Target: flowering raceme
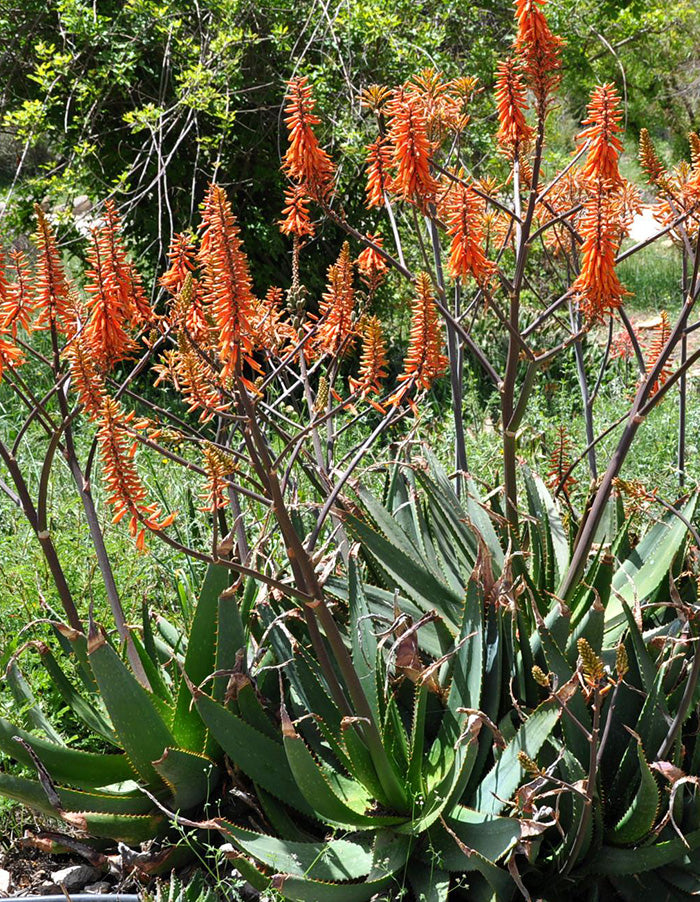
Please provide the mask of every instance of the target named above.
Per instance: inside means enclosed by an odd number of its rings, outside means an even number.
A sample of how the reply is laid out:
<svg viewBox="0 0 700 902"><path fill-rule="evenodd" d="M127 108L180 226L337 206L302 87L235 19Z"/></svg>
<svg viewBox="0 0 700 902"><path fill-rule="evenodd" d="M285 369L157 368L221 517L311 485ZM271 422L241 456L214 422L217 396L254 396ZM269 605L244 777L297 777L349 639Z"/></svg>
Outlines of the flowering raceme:
<svg viewBox="0 0 700 902"><path fill-rule="evenodd" d="M561 63L560 55L563 41L552 33L542 8L546 5L547 0L515 0L516 14L518 29L515 41L515 47L523 61L527 78L541 109L545 104L548 94L557 85Z"/></svg>
<svg viewBox="0 0 700 902"><path fill-rule="evenodd" d="M368 245L363 250L359 255L357 261L357 268L371 295L383 280L388 269L388 265L384 257L373 247ZM383 239L381 235L375 234L370 234L366 237L378 248L383 248Z"/></svg>
<svg viewBox="0 0 700 902"><path fill-rule="evenodd" d="M353 265L350 254L349 244L345 241L336 262L328 268L328 284L320 305L321 320L317 335L317 346L322 352L334 355L348 353L354 344L355 330L352 320L354 308Z"/></svg>
<svg viewBox="0 0 700 902"><path fill-rule="evenodd" d="M581 249L581 271L573 285L573 289L585 316L593 320L599 320L620 307L627 292L620 282L615 269L615 256L618 243L619 223L613 211L614 201L604 186L586 203L579 230L584 240Z"/></svg>
<svg viewBox="0 0 700 902"><path fill-rule="evenodd" d="M136 540L136 548L141 551L145 551L145 530L160 531L170 525L176 516L174 512L161 520L161 510L157 505L148 503L145 488L137 472L134 461L136 443L129 444L125 428L130 420L129 413L125 416L118 402L111 398L106 397L99 415L100 421L97 438L108 494L108 502L115 510L113 524L129 516L129 532Z"/></svg>
<svg viewBox="0 0 700 902"><path fill-rule="evenodd" d="M620 124L622 113L619 107L620 99L615 86L609 82L593 89L588 108L588 116L583 123L585 127L577 136L577 143L582 144L590 142L583 168L583 176L588 180L605 184L613 190L622 183L618 165L619 158L623 148L619 135L623 130Z"/></svg>
<svg viewBox="0 0 700 902"><path fill-rule="evenodd" d="M411 328L409 344L402 371L398 378L401 388L390 398L390 403L399 403L410 389L414 386L428 390L435 380L443 374L448 360L442 352L442 342L437 310L429 277L424 271L417 275L415 285L415 294L412 306Z"/></svg>
<svg viewBox="0 0 700 902"><path fill-rule="evenodd" d="M34 302L39 314L33 325L33 329L40 330L52 328L62 332L69 317L70 300L68 284L61 261L54 233L41 207L35 205L37 220L36 242L38 249L38 263L35 287Z"/></svg>
<svg viewBox="0 0 700 902"><path fill-rule="evenodd" d="M321 148L312 126L320 124L320 118L314 114L315 102L312 96L311 88L306 77L298 77L289 82L285 121L289 134L289 145L283 160L283 170L290 177L304 186L310 195L323 199L330 193L334 174L334 167L326 151Z"/></svg>
<svg viewBox="0 0 700 902"><path fill-rule="evenodd" d="M393 149L393 156L392 160L395 170L391 189L403 200L414 202L423 210L427 203L434 200L438 189L438 184L430 172L430 157L432 150L428 136L426 119L416 98L409 96L399 96L391 104L391 118L390 138Z"/></svg>
<svg viewBox="0 0 700 902"><path fill-rule="evenodd" d="M27 332L31 332L31 319L35 311L35 306L27 260L23 252L19 250L13 250L10 254L15 274L15 280L11 282L4 281L3 291L0 295L0 328L11 331L16 338L18 325Z"/></svg>
<svg viewBox="0 0 700 902"><path fill-rule="evenodd" d="M390 170L393 154L391 145L384 137L380 137L367 148L366 169L367 174L366 197L366 207L371 208L384 206L386 196L392 189Z"/></svg>
<svg viewBox="0 0 700 902"><path fill-rule="evenodd" d="M452 278L465 278L470 275L480 284L484 283L493 269L484 252L483 245L483 232L481 221L484 203L469 186L461 183L453 186L445 203L447 231L452 238L449 261L449 270Z"/></svg>
<svg viewBox="0 0 700 902"><path fill-rule="evenodd" d="M218 340L220 360L222 364L222 379L234 376L244 359L252 363L251 356L253 350L250 320L255 303L252 290L248 264L239 235L240 230L224 190L216 184L211 184L205 197L199 258L204 268L204 280L203 291L208 301Z"/></svg>
<svg viewBox="0 0 700 902"><path fill-rule="evenodd" d="M502 152L511 160L518 159L522 151L526 150L532 138L532 128L526 123L525 114L527 107L526 90L517 60L510 58L498 64L495 92L499 125L496 139Z"/></svg>
<svg viewBox="0 0 700 902"><path fill-rule="evenodd" d="M370 316L365 319L361 325L362 341L362 348L359 371L357 379L349 378L350 389L354 392L358 392L360 397L364 399L371 395L380 394L382 381L387 378L387 358L386 345L381 322L377 316ZM371 404L383 412L383 408L376 402L368 399Z"/></svg>
<svg viewBox="0 0 700 902"><path fill-rule="evenodd" d="M309 216L307 195L302 186L292 185L285 190L285 206L282 212L284 218L279 221L280 230L283 234L295 236L300 238L306 235L310 237L314 235L314 227Z"/></svg>

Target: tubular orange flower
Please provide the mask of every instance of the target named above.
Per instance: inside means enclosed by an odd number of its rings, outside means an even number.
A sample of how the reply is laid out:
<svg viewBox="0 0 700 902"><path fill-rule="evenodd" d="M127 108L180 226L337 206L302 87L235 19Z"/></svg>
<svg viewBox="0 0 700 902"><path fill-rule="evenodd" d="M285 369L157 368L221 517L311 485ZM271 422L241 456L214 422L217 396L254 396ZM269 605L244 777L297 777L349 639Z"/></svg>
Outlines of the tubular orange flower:
<svg viewBox="0 0 700 902"><path fill-rule="evenodd" d="M369 395L381 393L381 382L387 378L387 358L386 345L381 322L377 316L370 316L362 323L362 350L360 362L360 367L357 379L349 378L350 390L358 392L361 398L365 399ZM384 410L375 402L369 401L379 409Z"/></svg>
<svg viewBox="0 0 700 902"><path fill-rule="evenodd" d="M389 170L392 159L392 147L385 138L381 137L367 147L366 170L367 174L366 197L366 208L385 206L385 197L392 189L392 182Z"/></svg>
<svg viewBox="0 0 700 902"><path fill-rule="evenodd" d="M645 127L640 130L639 149L639 157L640 165L650 183L655 184L665 177L666 173L665 168L658 157L654 146L648 131Z"/></svg>
<svg viewBox="0 0 700 902"><path fill-rule="evenodd" d="M598 320L620 307L627 292L620 282L615 269L615 258L619 225L611 210L611 200L603 185L585 204L580 227L580 232L584 240L581 250L581 271L573 285L574 290L584 315L591 320Z"/></svg>
<svg viewBox="0 0 700 902"><path fill-rule="evenodd" d="M393 100L391 107L392 116L390 132L390 138L393 148L393 163L396 170L393 179L392 189L400 198L417 203L423 210L428 202L434 200L439 185L430 172L430 157L432 149L428 136L425 116L421 110L419 101L415 97L404 96Z"/></svg>
<svg viewBox="0 0 700 902"><path fill-rule="evenodd" d="M180 233L173 236L168 253L169 267L159 280L159 284L173 297L177 296L181 291L188 275L196 270L196 257L193 237L187 233Z"/></svg>
<svg viewBox="0 0 700 902"><path fill-rule="evenodd" d="M381 254L371 246L366 246L359 255L357 261L357 266L363 280L372 294L383 280L388 269L388 264ZM383 239L381 235L377 234L368 234L368 239L374 243L377 247L383 247Z"/></svg>
<svg viewBox="0 0 700 902"><path fill-rule="evenodd" d="M563 43L561 39L553 34L542 9L548 0L515 0L516 14L518 29L515 41L515 47L523 59L526 76L541 108L544 104L548 94L555 86L559 78L561 48Z"/></svg>
<svg viewBox="0 0 700 902"><path fill-rule="evenodd" d="M204 267L204 295L210 307L219 343L219 355L222 366L222 379L233 375L243 358L251 362L252 346L250 319L255 303L252 290L247 258L243 250L239 227L223 188L212 183L209 188L204 203L203 219L201 224L202 234L199 257Z"/></svg>
<svg viewBox="0 0 700 902"><path fill-rule="evenodd" d="M443 374L448 360L442 352L442 342L438 317L429 276L423 271L416 276L415 295L413 302L409 345L402 372L398 379L402 385L392 397L389 403L399 403L413 385L428 390L435 380Z"/></svg>
<svg viewBox="0 0 700 902"><path fill-rule="evenodd" d="M325 198L331 190L334 173L334 167L326 151L321 148L313 129L321 120L313 112L315 104L307 77L299 77L290 81L288 87L288 101L285 111L285 121L289 134L289 145L283 160L283 171L293 179L303 184L311 195Z"/></svg>
<svg viewBox="0 0 700 902"><path fill-rule="evenodd" d="M657 363L670 337L670 325L667 312L663 309L660 313L659 321L654 330L651 340L645 347L645 351L647 371L651 370ZM653 384L650 392L650 396L656 394L669 378L672 370L669 362L666 362L662 368L658 378Z"/></svg>
<svg viewBox="0 0 700 902"><path fill-rule="evenodd" d="M470 274L479 285L485 282L493 270L493 266L486 258L483 247L483 230L481 221L484 204L471 188L462 184L456 184L452 189L446 202L447 223L447 232L452 238L449 262L449 271L453 278L465 278Z"/></svg>
<svg viewBox="0 0 700 902"><path fill-rule="evenodd" d="M64 330L69 314L69 286L62 265L54 233L40 205L35 205L37 220L36 241L39 253L35 291L35 304L40 314L32 327L37 330L49 329L53 326L60 331Z"/></svg>
<svg viewBox="0 0 700 902"><path fill-rule="evenodd" d="M606 83L593 89L588 108L588 116L583 123L585 127L577 136L577 143L591 142L582 169L583 177L591 181L604 182L615 189L622 183L618 165L618 161L623 148L619 135L623 130L620 124L622 113L619 107L620 99L615 86L611 83Z"/></svg>
<svg viewBox="0 0 700 902"><path fill-rule="evenodd" d="M264 298L259 302L254 312L252 327L258 345L271 353L279 353L288 344L295 343L298 339L297 333L290 322L286 321L284 311L282 307L283 291L277 287L270 287Z"/></svg>
<svg viewBox="0 0 700 902"><path fill-rule="evenodd" d="M125 429L130 415L125 416L118 402L106 396L100 414L100 424L97 434L97 438L108 495L108 502L115 510L112 523L116 523L129 516L129 532L136 540L136 546L141 551L145 551L145 529L159 531L171 524L175 517L174 513L162 519L162 513L157 505L148 503L145 488L139 476L134 462L136 442L129 445Z"/></svg>
<svg viewBox="0 0 700 902"><path fill-rule="evenodd" d="M85 334L84 329L75 332L69 340L63 350L63 356L68 360L71 371L71 387L76 393L85 411L92 420L101 415L107 395L105 387L104 377L97 367L95 356L85 340Z"/></svg>
<svg viewBox="0 0 700 902"><path fill-rule="evenodd" d="M209 365L194 345L187 332L181 330L178 334L177 354L172 357L170 362L173 370L173 382L188 404L188 412L200 411L199 421L207 422L216 414L226 411L230 405L222 400L220 381L218 375Z"/></svg>
<svg viewBox="0 0 700 902"><path fill-rule="evenodd" d="M549 456L549 470L547 476L547 484L553 490L557 488L571 465L571 440L565 426L561 424L558 428L555 446ZM577 483L573 473L569 473L562 487L566 493Z"/></svg>
<svg viewBox="0 0 700 902"><path fill-rule="evenodd" d="M318 329L316 345L322 352L335 355L347 353L354 345L355 329L352 320L354 305L353 274L353 265L350 254L349 244L345 241L335 264L331 265L328 270L328 284L320 305L321 322Z"/></svg>
<svg viewBox="0 0 700 902"><path fill-rule="evenodd" d="M14 250L10 254L15 274L15 280L5 284L4 293L4 299L0 305L0 326L4 329L12 331L12 335L16 337L18 324L27 332L31 331L31 318L35 310L35 305L30 282L29 267L24 253L19 250Z"/></svg>
<svg viewBox="0 0 700 902"><path fill-rule="evenodd" d="M108 199L105 203L103 218L104 222L98 233L98 237L101 247L101 252L104 258L105 272L110 274L120 293L120 301L130 327L139 327L153 320L153 313L144 291L140 276L133 263L128 258L121 236L121 221L113 201Z"/></svg>
<svg viewBox="0 0 700 902"><path fill-rule="evenodd" d="M517 61L511 58L498 63L495 92L499 125L496 139L502 152L512 160L517 159L521 151L527 148L531 140L533 132L526 122L525 115L527 105L525 84Z"/></svg>
<svg viewBox="0 0 700 902"><path fill-rule="evenodd" d="M213 513L229 505L230 499L228 492L228 477L236 470L236 463L232 456L221 449L209 443L205 443L203 447L204 467L208 477L206 490L202 495L204 506L200 509Z"/></svg>
<svg viewBox="0 0 700 902"><path fill-rule="evenodd" d="M285 192L285 206L282 211L284 218L278 221L282 234L293 235L300 238L305 235L314 236L315 230L309 216L308 205L308 199L303 187L299 185L290 185Z"/></svg>
<svg viewBox="0 0 700 902"><path fill-rule="evenodd" d="M136 345L126 328L128 316L124 297L126 290L124 281L118 281L118 276L104 255L105 245L104 238L97 233L93 233L92 243L88 251L87 259L90 268L86 270L87 281L85 287L90 315L84 331L86 344L100 369L107 370L115 363L125 358L135 349Z"/></svg>

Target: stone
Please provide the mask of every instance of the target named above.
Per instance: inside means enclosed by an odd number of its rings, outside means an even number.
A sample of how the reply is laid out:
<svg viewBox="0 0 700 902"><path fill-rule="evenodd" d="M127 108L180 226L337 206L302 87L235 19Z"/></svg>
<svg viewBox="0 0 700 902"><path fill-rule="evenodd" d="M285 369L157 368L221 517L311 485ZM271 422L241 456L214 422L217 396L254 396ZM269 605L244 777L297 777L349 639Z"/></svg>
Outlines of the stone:
<svg viewBox="0 0 700 902"><path fill-rule="evenodd" d="M56 884L64 888L69 892L82 889L86 884L98 881L101 876L101 872L97 869L89 865L76 864L51 873L51 880Z"/></svg>
<svg viewBox="0 0 700 902"><path fill-rule="evenodd" d="M92 208L92 203L90 199L87 195L79 195L73 201L73 211L74 215L83 215L89 212Z"/></svg>
<svg viewBox="0 0 700 902"><path fill-rule="evenodd" d="M51 881L44 881L34 890L37 895L61 895L61 887Z"/></svg>
<svg viewBox="0 0 700 902"><path fill-rule="evenodd" d="M9 871L0 868L0 895L6 896L9 895L11 883L11 876Z"/></svg>

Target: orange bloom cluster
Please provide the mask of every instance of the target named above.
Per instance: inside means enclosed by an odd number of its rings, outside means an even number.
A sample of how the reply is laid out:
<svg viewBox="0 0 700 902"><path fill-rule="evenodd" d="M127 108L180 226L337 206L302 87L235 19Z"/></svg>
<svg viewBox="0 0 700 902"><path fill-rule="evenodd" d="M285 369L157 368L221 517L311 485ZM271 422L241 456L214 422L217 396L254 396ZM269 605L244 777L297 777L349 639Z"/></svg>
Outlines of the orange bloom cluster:
<svg viewBox="0 0 700 902"><path fill-rule="evenodd" d="M283 234L292 235L300 238L306 235L310 237L314 235L314 227L310 219L308 208L308 200L304 187L297 185L290 185L285 192L285 206L282 212L284 218L279 221L280 230Z"/></svg>
<svg viewBox="0 0 700 902"><path fill-rule="evenodd" d="M316 346L320 351L330 354L346 353L353 347L355 330L352 320L354 308L353 265L350 254L349 244L345 242L336 262L328 268L328 284L320 305L321 321L317 332Z"/></svg>
<svg viewBox="0 0 700 902"><path fill-rule="evenodd" d="M392 189L392 182L390 171L393 155L393 151L389 142L381 136L367 148L366 171L367 171L366 204L368 208L384 206L386 196Z"/></svg>
<svg viewBox="0 0 700 902"><path fill-rule="evenodd" d="M120 236L120 222L114 203L108 200L105 205L104 224L93 233L91 246L88 252L88 263L90 268L86 271L87 280L85 288L88 298L89 319L85 327L85 342L95 357L99 367L105 369L128 356L136 346L128 328L139 326L152 319L152 313L138 275L133 265L127 258L126 251Z"/></svg>
<svg viewBox="0 0 700 902"><path fill-rule="evenodd" d="M173 513L161 519L162 513L157 505L148 503L145 488L137 472L134 460L136 449L136 441L130 444L124 428L130 420L130 415L125 416L118 402L105 397L101 413L97 439L108 492L108 502L115 510L112 523L116 523L129 516L129 532L136 540L136 546L141 551L145 551L145 530L159 531L170 525L176 517Z"/></svg>
<svg viewBox="0 0 700 902"><path fill-rule="evenodd" d="M32 327L37 330L48 329L54 327L60 331L64 330L69 319L70 305L68 284L61 261L54 233L41 207L35 205L37 220L36 242L38 249L38 263L35 289L34 304L40 314Z"/></svg>
<svg viewBox="0 0 700 902"><path fill-rule="evenodd" d="M428 136L426 118L417 99L409 95L397 97L391 104L391 117L390 138L393 149L392 161L395 168L391 189L403 200L414 202L423 210L427 203L434 200L438 189L438 184L430 172L430 159L432 148Z"/></svg>
<svg viewBox="0 0 700 902"><path fill-rule="evenodd" d="M253 313L252 324L253 335L258 346L272 353L280 353L286 345L295 343L298 339L297 333L290 322L285 320L282 306L283 290L277 287L270 287L267 292L265 297L259 301Z"/></svg>
<svg viewBox="0 0 700 902"><path fill-rule="evenodd" d="M326 151L321 148L313 128L320 123L319 117L314 114L315 103L307 77L298 77L289 82L285 121L289 134L289 145L283 160L283 170L291 178L304 185L310 195L325 198L330 192L334 175L334 167Z"/></svg>
<svg viewBox="0 0 700 902"><path fill-rule="evenodd" d="M495 91L499 128L495 137L502 152L512 161L519 158L521 152L527 148L532 138L533 130L526 122L525 115L527 108L526 90L522 74L517 60L510 58L498 64Z"/></svg>
<svg viewBox="0 0 700 902"><path fill-rule="evenodd" d="M159 281L172 297L169 314L170 325L175 330L185 329L189 336L204 347L210 348L210 331L206 311L203 306L199 282L194 275L197 267L196 252L193 238L186 233L173 236L168 254L170 265Z"/></svg>
<svg viewBox="0 0 700 902"><path fill-rule="evenodd" d="M476 86L475 79L457 79L453 81L445 81L441 72L430 67L421 71L408 82L405 87L407 95L416 100L426 122L426 130L431 144L441 143L447 131L459 131L465 128L469 119L464 109Z"/></svg>
<svg viewBox="0 0 700 902"><path fill-rule="evenodd" d="M523 61L526 76L540 107L544 106L548 94L556 85L559 79L559 71L561 67L561 52L563 41L552 33L542 8L546 5L547 0L515 0L516 14L518 29L515 41L515 47Z"/></svg>
<svg viewBox="0 0 700 902"><path fill-rule="evenodd" d="M649 182L653 184L657 184L666 176L666 170L662 163L658 157L654 146L648 131L645 127L640 130L639 155L640 165Z"/></svg>
<svg viewBox="0 0 700 902"><path fill-rule="evenodd" d="M243 359L255 366L250 356L253 351L250 320L255 303L252 291L248 262L242 247L239 227L223 188L215 184L211 184L205 197L199 258L204 268L204 295L207 299L218 338L220 360L222 364L222 378L228 378L235 373Z"/></svg>
<svg viewBox="0 0 700 902"><path fill-rule="evenodd" d="M4 286L0 295L0 327L5 330L10 330L16 338L18 324L28 333L31 329L31 319L35 311L35 302L32 291L28 264L24 253L17 250L10 253L15 275L15 282L8 282L3 279Z"/></svg>
<svg viewBox="0 0 700 902"><path fill-rule="evenodd" d="M71 371L71 387L76 393L85 411L92 420L97 419L102 413L106 396L104 377L98 366L97 361L85 337L85 330L79 327L70 338L63 351L64 358L68 360Z"/></svg>
<svg viewBox="0 0 700 902"><path fill-rule="evenodd" d="M588 116L582 124L587 127L578 134L577 141L580 145L590 142L583 168L583 175L588 180L607 183L609 187L617 187L622 181L619 171L618 161L623 148L619 135L623 130L620 124L622 117L619 95L613 83L606 83L593 89L588 108Z"/></svg>
<svg viewBox="0 0 700 902"><path fill-rule="evenodd" d="M657 363L670 337L671 330L667 312L663 309L660 314L660 319L654 330L651 340L645 344L645 352L647 371L650 371ZM672 370L669 362L667 361L662 368L658 378L652 386L650 393L650 397L657 393L661 386L663 386L670 376Z"/></svg>
<svg viewBox="0 0 700 902"><path fill-rule="evenodd" d="M377 316L369 316L362 324L362 348L359 373L357 379L350 378L349 383L351 390L358 393L363 400L369 395L381 393L381 382L387 378L387 356L386 345L381 322ZM383 410L380 405L370 399L370 403L382 412Z"/></svg>
<svg viewBox="0 0 700 902"><path fill-rule="evenodd" d="M14 307L9 296L10 289L5 276L2 256L0 253L0 380L2 379L3 371L6 366L12 367L20 364L23 360L23 354L13 340L16 333L16 317L11 316Z"/></svg>
<svg viewBox="0 0 700 902"><path fill-rule="evenodd" d="M447 231L451 238L450 254L448 267L452 278L465 278L470 274L479 285L485 282L493 270L493 266L487 259L484 253L482 219L484 203L470 187L463 184L456 184L452 189L445 203Z"/></svg>
<svg viewBox="0 0 700 902"><path fill-rule="evenodd" d="M632 360L634 354L634 350L631 338L627 329L622 329L613 339L610 348L610 359Z"/></svg>
<svg viewBox="0 0 700 902"><path fill-rule="evenodd" d="M357 260L357 266L362 278L369 290L372 294L383 280L388 269L388 264L382 255L372 246L367 246L360 253ZM379 248L383 247L383 239L381 235L377 234L368 234L368 239Z"/></svg>
<svg viewBox="0 0 700 902"><path fill-rule="evenodd" d="M584 240L581 250L581 269L573 287L584 315L592 320L599 320L620 307L627 292L620 282L615 269L615 257L618 244L619 222L614 210L614 201L606 191L599 189L585 206L579 229Z"/></svg>
<svg viewBox="0 0 700 902"><path fill-rule="evenodd" d="M391 399L390 403L398 404L413 386L428 390L435 380L443 374L448 360L442 352L442 342L437 310L429 277L424 271L416 276L415 293L412 308L411 327L409 345L402 371L398 379L401 386Z"/></svg>
<svg viewBox="0 0 700 902"><path fill-rule="evenodd" d="M209 443L204 443L203 448L204 468L207 473L207 487L202 496L204 503L202 510L213 513L229 505L230 499L228 492L228 477L236 470L235 462L231 455L219 448Z"/></svg>

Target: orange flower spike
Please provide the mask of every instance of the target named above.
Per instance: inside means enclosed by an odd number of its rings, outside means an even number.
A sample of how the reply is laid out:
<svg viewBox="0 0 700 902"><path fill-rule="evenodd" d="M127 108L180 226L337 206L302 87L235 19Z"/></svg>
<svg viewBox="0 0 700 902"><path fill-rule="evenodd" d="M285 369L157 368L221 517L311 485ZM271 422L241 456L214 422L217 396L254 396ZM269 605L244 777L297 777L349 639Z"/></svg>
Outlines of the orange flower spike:
<svg viewBox="0 0 700 902"><path fill-rule="evenodd" d="M113 281L120 296L120 304L130 326L139 327L153 320L153 312L144 291L140 276L133 263L129 261L121 236L121 222L115 203L111 200L105 201L103 226L99 229L98 236L104 261L105 270Z"/></svg>
<svg viewBox="0 0 700 902"><path fill-rule="evenodd" d="M204 279L203 294L210 307L219 345L219 354L222 365L222 379L233 375L242 358L248 359L253 350L250 321L255 304L247 258L243 250L239 227L223 188L212 183L205 198L202 225L202 237L199 256L204 268Z"/></svg>
<svg viewBox="0 0 700 902"><path fill-rule="evenodd" d="M385 197L392 189L392 182L389 170L392 162L393 152L390 144L385 138L381 137L367 147L366 170L367 175L366 196L366 205L368 209L375 207L383 207L385 203Z"/></svg>
<svg viewBox="0 0 700 902"><path fill-rule="evenodd" d="M322 352L335 355L339 353L346 354L354 344L355 329L352 320L354 308L353 265L350 254L349 244L345 242L336 263L329 267L327 289L320 304L321 321L318 329L317 345Z"/></svg>
<svg viewBox="0 0 700 902"><path fill-rule="evenodd" d="M526 76L541 109L544 104L550 91L555 87L558 81L561 64L560 58L563 41L552 33L542 8L546 5L547 0L515 0L516 15L518 28L514 44L524 63Z"/></svg>
<svg viewBox="0 0 700 902"><path fill-rule="evenodd" d="M32 327L37 330L49 329L53 326L63 332L69 317L69 286L61 261L54 233L49 222L40 206L35 204L37 219L36 241L38 249L38 262L35 289L35 302L40 314Z"/></svg>
<svg viewBox="0 0 700 902"><path fill-rule="evenodd" d="M587 126L578 134L577 141L582 146L586 141L590 144L582 170L583 177L591 181L608 183L610 187L617 187L622 183L618 163L623 147L619 135L623 130L620 124L622 113L619 107L620 99L615 86L609 82L593 89L588 108L588 116L582 125Z"/></svg>
<svg viewBox="0 0 700 902"><path fill-rule="evenodd" d="M307 77L298 77L289 82L285 121L289 134L289 145L284 157L282 168L287 175L304 185L309 193L324 198L330 193L334 174L334 166L326 151L321 148L313 129L321 120L313 111L316 105Z"/></svg>
<svg viewBox="0 0 700 902"><path fill-rule="evenodd" d="M452 238L448 268L453 278L464 278L471 275L480 286L487 280L493 270L493 266L487 259L484 252L484 238L482 222L484 204L471 188L458 183L452 189L446 203L446 218L447 232Z"/></svg>
<svg viewBox="0 0 700 902"><path fill-rule="evenodd" d="M584 240L581 249L581 271L573 285L574 290L584 315L591 320L599 320L620 307L628 293L620 282L615 269L615 259L619 229L619 225L611 211L611 202L604 189L600 189L585 205L579 230Z"/></svg>
<svg viewBox="0 0 700 902"><path fill-rule="evenodd" d="M415 285L415 296L413 302L409 345L402 372L397 380L404 385L390 398L390 403L399 403L413 385L427 390L444 373L447 363L447 358L442 352L442 340L437 308L435 304L430 278L424 271L417 275Z"/></svg>
<svg viewBox="0 0 700 902"><path fill-rule="evenodd" d="M661 180L665 178L667 174L664 166L658 157L654 146L648 131L645 127L640 130L639 151L639 157L640 165L648 180L652 184L657 184Z"/></svg>
<svg viewBox="0 0 700 902"><path fill-rule="evenodd" d="M357 261L357 267L363 280L372 294L383 280L389 267L383 256L373 247L367 245L359 255ZM381 235L368 234L368 239L379 248L383 248L383 239Z"/></svg>
<svg viewBox="0 0 700 902"><path fill-rule="evenodd" d="M0 326L5 329L11 330L14 337L17 333L17 328L20 324L26 332L31 331L31 318L35 311L35 304L31 286L28 262L23 252L15 249L10 254L15 274L15 280L6 284L4 300L0 306Z"/></svg>
<svg viewBox="0 0 700 902"><path fill-rule="evenodd" d="M517 158L522 150L526 149L532 139L533 131L526 121L525 113L528 108L524 81L516 60L510 58L498 64L495 92L499 125L496 139L502 152L512 160Z"/></svg>
<svg viewBox="0 0 700 902"><path fill-rule="evenodd" d="M114 509L113 524L129 516L129 532L135 539L138 550L145 551L145 529L160 531L172 523L175 513L161 519L161 512L157 505L147 503L146 491L136 469L134 461L136 446L128 437L124 429L127 420L119 403L111 398L105 397L100 415L100 425L97 432L97 439L108 496L107 501Z"/></svg>
<svg viewBox="0 0 700 902"><path fill-rule="evenodd" d="M387 377L387 356L386 343L381 322L377 316L370 316L364 321L362 329L362 349L358 379L349 378L349 384L352 391L357 391L362 399L372 394L379 394L381 390L381 384Z"/></svg>
<svg viewBox="0 0 700 902"><path fill-rule="evenodd" d="M430 158L432 150L427 132L426 119L420 108L420 104L416 98L404 97L395 100L392 104L392 116L390 132L390 138L393 148L393 164L395 168L392 189L403 200L416 202L420 208L424 209L427 203L434 200L439 186L437 182L430 172Z"/></svg>
<svg viewBox="0 0 700 902"><path fill-rule="evenodd" d="M230 499L228 492L228 477L235 471L235 462L231 456L216 446L205 443L203 447L204 467L207 473L207 486L201 497L205 503L201 510L213 513L229 505Z"/></svg>
<svg viewBox="0 0 700 902"><path fill-rule="evenodd" d="M86 257L90 268L86 270L87 281L85 286L90 314L85 330L85 342L100 369L107 370L114 364L128 356L137 347L127 330L127 315L123 287L117 280L117 276L105 256L105 245L104 236L94 232L91 246Z"/></svg>
<svg viewBox="0 0 700 902"><path fill-rule="evenodd" d="M71 388L77 395L85 411L92 420L96 419L102 413L106 396L104 377L97 367L95 357L91 349L87 344L84 330L75 333L68 342L63 351L64 358L68 360L71 371Z"/></svg>
<svg viewBox="0 0 700 902"><path fill-rule="evenodd" d="M172 297L176 297L182 289L188 274L193 273L196 267L196 256L193 238L190 234L180 233L173 236L168 253L170 266L160 278L159 283Z"/></svg>
<svg viewBox="0 0 700 902"><path fill-rule="evenodd" d="M308 199L303 187L298 185L291 185L285 191L285 206L282 211L283 217L278 223L283 234L296 236L300 238L305 235L312 237L316 231L310 219L308 208Z"/></svg>
<svg viewBox="0 0 700 902"><path fill-rule="evenodd" d="M671 330L667 312L663 309L660 314L660 319L655 329L651 340L645 348L647 371L651 370L657 363L669 339ZM670 376L672 371L670 364L667 361L662 368L657 380L654 383L650 392L650 396L656 394L661 386L663 386Z"/></svg>

